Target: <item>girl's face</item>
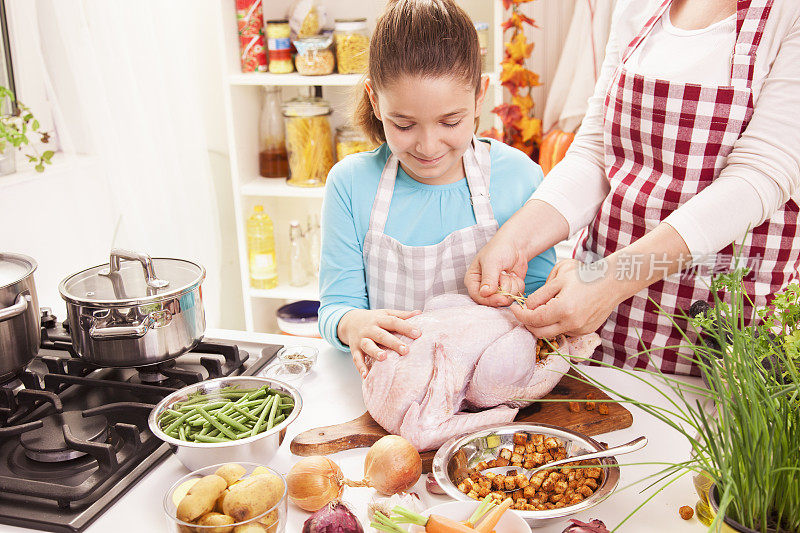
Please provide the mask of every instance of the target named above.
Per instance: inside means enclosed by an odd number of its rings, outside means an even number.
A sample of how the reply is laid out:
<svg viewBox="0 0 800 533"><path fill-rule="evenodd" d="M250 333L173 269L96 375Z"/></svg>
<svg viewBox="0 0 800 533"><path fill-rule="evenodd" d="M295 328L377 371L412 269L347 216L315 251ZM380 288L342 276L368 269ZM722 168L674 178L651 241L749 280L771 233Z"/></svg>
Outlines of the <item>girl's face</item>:
<svg viewBox="0 0 800 533"><path fill-rule="evenodd" d="M387 144L408 175L420 182L436 185L456 182L465 176L461 159L472 139L476 119L488 85L488 78L483 76L477 98L474 88L460 80L449 77L429 77L403 76L379 92L375 91L368 80L367 89L376 116L383 124Z"/></svg>

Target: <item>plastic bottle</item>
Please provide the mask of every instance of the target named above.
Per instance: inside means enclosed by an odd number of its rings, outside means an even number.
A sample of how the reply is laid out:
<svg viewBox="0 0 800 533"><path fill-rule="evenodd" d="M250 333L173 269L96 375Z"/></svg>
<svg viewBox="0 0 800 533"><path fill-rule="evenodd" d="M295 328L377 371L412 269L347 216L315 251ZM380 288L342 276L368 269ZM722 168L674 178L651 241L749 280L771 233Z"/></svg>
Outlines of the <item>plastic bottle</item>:
<svg viewBox="0 0 800 533"><path fill-rule="evenodd" d="M318 277L319 273L321 246L321 228L318 214L314 213L308 215L306 237L308 244L309 268L311 276Z"/></svg>
<svg viewBox="0 0 800 533"><path fill-rule="evenodd" d="M269 216L263 212L263 206L255 205L252 215L248 219L246 233L247 238L250 280L250 286L257 289L268 289L275 288L278 284L273 223Z"/></svg>
<svg viewBox="0 0 800 533"><path fill-rule="evenodd" d="M304 247L303 236L302 230L298 221L294 220L290 222L290 279L289 284L296 287L308 285L309 280L307 270L307 253Z"/></svg>

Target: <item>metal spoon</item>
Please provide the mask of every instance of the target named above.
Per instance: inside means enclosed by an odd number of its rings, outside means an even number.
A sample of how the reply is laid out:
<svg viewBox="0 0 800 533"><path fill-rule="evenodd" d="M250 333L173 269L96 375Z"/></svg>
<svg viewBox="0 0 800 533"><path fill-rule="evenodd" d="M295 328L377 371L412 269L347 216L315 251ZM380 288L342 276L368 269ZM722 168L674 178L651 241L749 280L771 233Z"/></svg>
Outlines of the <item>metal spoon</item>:
<svg viewBox="0 0 800 533"><path fill-rule="evenodd" d="M647 445L648 441L647 437L642 436L627 443L617 446L596 452L574 456L548 463L534 469L530 470L519 467L506 466L490 468L482 470L481 473L492 473L506 475L509 471L514 470L525 475L529 478L536 473L543 470L551 469L557 466L580 461L610 457L630 453L638 450ZM513 492L518 489L504 490L501 492Z"/></svg>

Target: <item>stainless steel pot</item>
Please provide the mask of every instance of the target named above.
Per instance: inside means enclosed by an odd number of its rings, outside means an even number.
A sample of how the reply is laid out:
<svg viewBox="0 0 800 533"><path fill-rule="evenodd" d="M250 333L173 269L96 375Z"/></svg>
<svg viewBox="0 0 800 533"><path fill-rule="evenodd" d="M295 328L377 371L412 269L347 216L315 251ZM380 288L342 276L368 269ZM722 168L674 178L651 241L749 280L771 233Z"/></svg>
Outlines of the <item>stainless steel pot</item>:
<svg viewBox="0 0 800 533"><path fill-rule="evenodd" d="M41 338L38 302L33 274L37 267L36 261L26 255L7 253L0 253L0 382L8 380L21 370L37 354Z"/></svg>
<svg viewBox="0 0 800 533"><path fill-rule="evenodd" d="M59 286L60 294L67 304L67 313L73 345L78 355L94 364L111 367L126 367L150 365L175 358L195 347L201 340L206 327L200 286L205 276L205 268L189 261L167 258L152 258L145 254L117 249L111 251L109 263L86 269L65 279Z"/></svg>

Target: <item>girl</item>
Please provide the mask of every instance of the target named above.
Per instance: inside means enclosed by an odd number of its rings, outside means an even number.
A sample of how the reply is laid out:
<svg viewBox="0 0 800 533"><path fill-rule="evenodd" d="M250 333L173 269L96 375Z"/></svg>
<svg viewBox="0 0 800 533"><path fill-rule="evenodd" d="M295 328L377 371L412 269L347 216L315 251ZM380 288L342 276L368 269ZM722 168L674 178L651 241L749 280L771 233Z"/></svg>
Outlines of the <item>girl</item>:
<svg viewBox="0 0 800 533"><path fill-rule="evenodd" d="M408 349L395 333L414 339L420 335L405 319L419 313L427 299L443 293L466 292L463 276L477 252L527 199L542 180L542 170L523 153L499 142L477 139L473 134L489 81L481 75L478 38L470 18L451 0L399 0L392 2L378 22L370 43L368 75L355 120L380 147L370 152L352 155L335 165L328 177L322 216L323 232L320 277L321 306L319 312L321 334L332 344L350 352L362 377L367 374L366 357L383 360L387 348L406 355ZM533 291L544 283L556 259L552 248L531 259L525 280L509 275L500 280L501 287L512 292Z"/></svg>

